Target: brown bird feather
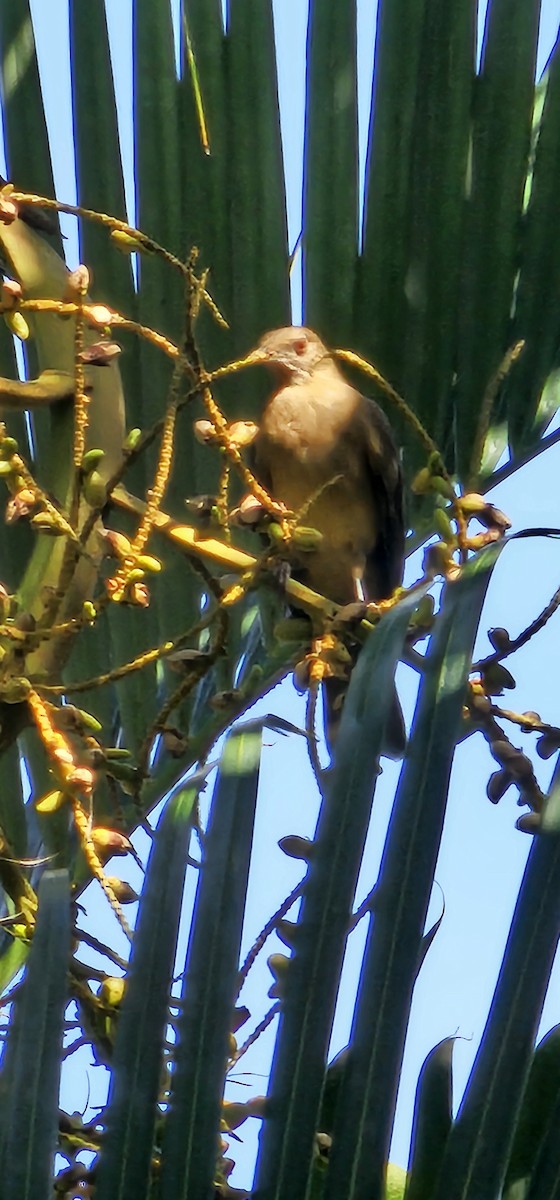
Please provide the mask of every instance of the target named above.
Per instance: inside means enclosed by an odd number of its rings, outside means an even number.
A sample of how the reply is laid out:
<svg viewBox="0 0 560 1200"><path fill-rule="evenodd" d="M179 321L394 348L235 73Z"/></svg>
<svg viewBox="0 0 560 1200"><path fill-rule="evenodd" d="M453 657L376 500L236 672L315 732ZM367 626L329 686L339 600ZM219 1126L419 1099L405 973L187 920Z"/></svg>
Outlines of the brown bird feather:
<svg viewBox="0 0 560 1200"><path fill-rule="evenodd" d="M387 598L402 581L404 554L403 489L399 455L388 421L379 406L352 387L317 334L305 327L289 327L270 332L261 339L254 356L274 371L279 385L267 402L251 452L256 475L272 496L297 512L317 493L303 522L323 534L320 548L294 562L294 577L342 606L359 598L374 601ZM332 746L340 716L340 703L347 685L339 679L327 680L326 727L327 739ZM387 737L387 753L402 756L405 741L402 714L396 697Z"/></svg>

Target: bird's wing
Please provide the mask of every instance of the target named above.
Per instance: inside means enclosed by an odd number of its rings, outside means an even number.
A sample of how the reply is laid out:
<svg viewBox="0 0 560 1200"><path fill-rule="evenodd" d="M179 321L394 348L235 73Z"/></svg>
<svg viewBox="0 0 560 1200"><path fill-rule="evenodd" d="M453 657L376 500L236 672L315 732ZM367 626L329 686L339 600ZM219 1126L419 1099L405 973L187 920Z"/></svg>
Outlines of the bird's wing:
<svg viewBox="0 0 560 1200"><path fill-rule="evenodd" d="M403 504L403 483L399 452L388 421L379 406L372 400L364 398L355 432L359 435L365 460L365 468L375 504L378 521L378 535L374 546L367 556L365 578L367 598L373 600L386 598L401 584L403 575L405 534Z"/></svg>

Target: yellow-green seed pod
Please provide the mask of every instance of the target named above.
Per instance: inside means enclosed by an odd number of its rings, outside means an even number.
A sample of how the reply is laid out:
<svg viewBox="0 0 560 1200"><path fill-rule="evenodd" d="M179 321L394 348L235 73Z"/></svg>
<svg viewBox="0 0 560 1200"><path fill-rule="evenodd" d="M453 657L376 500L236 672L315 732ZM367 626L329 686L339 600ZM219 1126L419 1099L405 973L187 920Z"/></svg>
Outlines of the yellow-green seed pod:
<svg viewBox="0 0 560 1200"><path fill-rule="evenodd" d="M99 990L98 997L101 1003L109 1007L118 1007L122 1002L126 988L126 980L122 977L107 977L102 983Z"/></svg>
<svg viewBox="0 0 560 1200"><path fill-rule="evenodd" d="M106 501L106 485L100 473L96 470L92 470L90 474L84 479L82 486L83 495L87 503L93 508L99 508L103 507Z"/></svg>
<svg viewBox="0 0 560 1200"><path fill-rule="evenodd" d="M160 560L153 556L147 555L140 555L136 561L137 565L142 571L150 573L159 573L162 569L162 564Z"/></svg>
<svg viewBox="0 0 560 1200"><path fill-rule="evenodd" d="M323 536L321 532L316 529L311 527L297 526L292 530L292 540L294 545L300 550L306 552L313 552L319 548L323 540Z"/></svg>
<svg viewBox="0 0 560 1200"><path fill-rule="evenodd" d="M59 790L53 790L35 802L36 811L43 814L49 814L58 810L67 800L67 795L63 792Z"/></svg>
<svg viewBox="0 0 560 1200"><path fill-rule="evenodd" d="M5 461L0 461L0 478L6 478L14 474L13 468L10 461L3 460Z"/></svg>
<svg viewBox="0 0 560 1200"><path fill-rule="evenodd" d="M481 495L477 493L467 493L459 498L459 502L463 513L470 515L474 515L485 510L489 502Z"/></svg>
<svg viewBox="0 0 560 1200"><path fill-rule="evenodd" d="M13 438L8 436L3 438L0 444L0 459L4 460L12 458L12 455L18 452L18 442Z"/></svg>
<svg viewBox="0 0 560 1200"><path fill-rule="evenodd" d="M437 475L432 475L430 478L430 490L435 492L438 494L448 498L453 499L455 494L451 485L443 476Z"/></svg>
<svg viewBox="0 0 560 1200"><path fill-rule="evenodd" d="M6 679L6 683L2 684L2 700L7 704L20 704L28 696L31 686L29 680L21 676L16 679Z"/></svg>
<svg viewBox="0 0 560 1200"><path fill-rule="evenodd" d="M455 542L455 534L446 510L437 507L434 512L434 527L436 532L448 543Z"/></svg>
<svg viewBox="0 0 560 1200"><path fill-rule="evenodd" d="M25 341L29 338L30 332L29 326L25 318L21 312L17 311L8 311L3 314L5 322L10 332L20 340Z"/></svg>
<svg viewBox="0 0 560 1200"><path fill-rule="evenodd" d="M424 466L417 474L414 478L411 484L411 489L413 493L419 495L427 493L431 487L431 475L429 470Z"/></svg>
<svg viewBox="0 0 560 1200"><path fill-rule="evenodd" d="M79 708L76 710L80 720L85 727L93 732L98 733L102 731L103 726L93 715L86 711Z"/></svg>
<svg viewBox="0 0 560 1200"><path fill-rule="evenodd" d="M135 427L128 433L123 444L124 453L133 451L136 447L142 436L142 429Z"/></svg>
<svg viewBox="0 0 560 1200"><path fill-rule="evenodd" d="M285 537L281 526L275 522L271 522L267 527L267 532L270 540L278 544L285 542Z"/></svg>
<svg viewBox="0 0 560 1200"><path fill-rule="evenodd" d="M95 620L97 616L97 612L94 604L90 601L85 601L82 606L82 615L85 620Z"/></svg>
<svg viewBox="0 0 560 1200"><path fill-rule="evenodd" d="M85 453L81 465L81 470L84 475L88 475L96 469L105 457L105 453L102 449L92 448Z"/></svg>
<svg viewBox="0 0 560 1200"><path fill-rule="evenodd" d="M129 883L116 877L107 877L106 881L113 892L117 900L121 904L130 904L139 901L139 896Z"/></svg>

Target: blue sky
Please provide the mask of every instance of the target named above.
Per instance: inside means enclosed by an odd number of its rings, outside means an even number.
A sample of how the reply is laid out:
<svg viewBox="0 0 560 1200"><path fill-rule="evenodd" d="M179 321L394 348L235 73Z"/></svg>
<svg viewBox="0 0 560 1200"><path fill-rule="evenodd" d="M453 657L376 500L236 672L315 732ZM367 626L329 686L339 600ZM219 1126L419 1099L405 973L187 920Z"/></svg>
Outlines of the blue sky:
<svg viewBox="0 0 560 1200"><path fill-rule="evenodd" d="M438 916L445 896L445 917L422 971L415 993L392 1156L394 1160L406 1166L414 1090L421 1063L434 1044L446 1035L460 1034L455 1053L456 1100L460 1098L482 1031L530 841L513 827L519 812L510 792L496 808L487 801L484 788L493 765L483 740L475 738L458 748L432 910ZM261 800L258 813L245 940L247 946L299 877L298 865L278 851L277 840L287 833L313 834L318 802L302 739L270 735L263 758ZM493 579L481 627L480 650L488 648L484 630L503 624L515 635L541 610L557 587L560 573L560 545L533 541L512 545L502 557ZM278 0L275 4L281 109L286 165L291 243L295 242L301 222L301 154L303 142L306 0ZM68 150L72 141L68 70L66 0L31 0L54 152L57 193L62 200L74 199L73 167ZM515 528L558 523L557 481L560 470L559 446L496 490L495 501L509 514ZM513 661L518 685L511 704L520 711L537 708L545 720L560 724L557 688L558 618ZM108 0L107 8L116 72L121 137L129 192L132 201L132 169L130 0ZM370 890L375 878L398 768L388 763L377 794L357 902ZM375 18L374 0L359 0L359 88L362 143L367 127ZM352 999L365 931L364 923L351 937L333 1036L333 1053L344 1044L350 1027ZM299 724L303 718L303 704L288 681L259 706L260 710L278 712ZM272 1030L243 1063L251 1093L261 1091L272 1045ZM559 0L544 0L539 65L541 71L558 30ZM245 1000L259 1010L270 980L263 957L259 960ZM88 1085L84 1074L73 1070L67 1081L66 1103L78 1109L86 1102ZM545 1007L542 1030L560 1021L559 972L557 966ZM399 682L407 712L412 711L415 679L403 666ZM241 1129L245 1147L234 1151L240 1162L250 1155L258 1129L255 1121ZM67 223L69 264L76 265L76 241L71 222ZM546 788L551 772L550 764L537 763L540 785ZM247 1167L241 1166L233 1181L245 1184ZM246 1089L237 1087L231 1094L244 1099ZM296 320L300 293L294 295Z"/></svg>

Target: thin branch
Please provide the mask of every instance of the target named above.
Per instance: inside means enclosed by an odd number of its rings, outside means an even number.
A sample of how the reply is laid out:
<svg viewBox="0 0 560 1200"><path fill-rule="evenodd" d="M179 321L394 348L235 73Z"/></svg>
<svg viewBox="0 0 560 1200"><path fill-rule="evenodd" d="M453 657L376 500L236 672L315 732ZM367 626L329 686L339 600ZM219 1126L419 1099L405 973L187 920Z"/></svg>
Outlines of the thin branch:
<svg viewBox="0 0 560 1200"><path fill-rule="evenodd" d="M242 1045L235 1053L232 1065L236 1065L240 1059L258 1039L271 1023L275 1016L279 1014L281 1006L279 1000L270 1008L265 1016Z"/></svg>
<svg viewBox="0 0 560 1200"><path fill-rule="evenodd" d="M540 439L536 446L527 451L518 458L511 459L502 467L483 480L482 489L484 493L503 482L524 466L560 442L560 427L553 433Z"/></svg>
<svg viewBox="0 0 560 1200"><path fill-rule="evenodd" d="M558 588L547 605L530 625L525 628L518 637L510 641L503 650L497 650L486 658L478 660L472 667L472 671L480 671L495 663L501 662L530 641L533 636L542 629L560 606L560 588Z"/></svg>
<svg viewBox="0 0 560 1200"><path fill-rule="evenodd" d="M280 920L285 916L296 900L300 898L303 891L304 881L301 880L283 902L275 913L270 917L250 949L238 975L238 995L256 958L265 944L268 938L275 930Z"/></svg>
<svg viewBox="0 0 560 1200"><path fill-rule="evenodd" d="M129 966L128 961L120 956L115 951L88 932L80 929L75 929L74 933L78 940L84 943L97 952L111 960L116 965L125 972Z"/></svg>

